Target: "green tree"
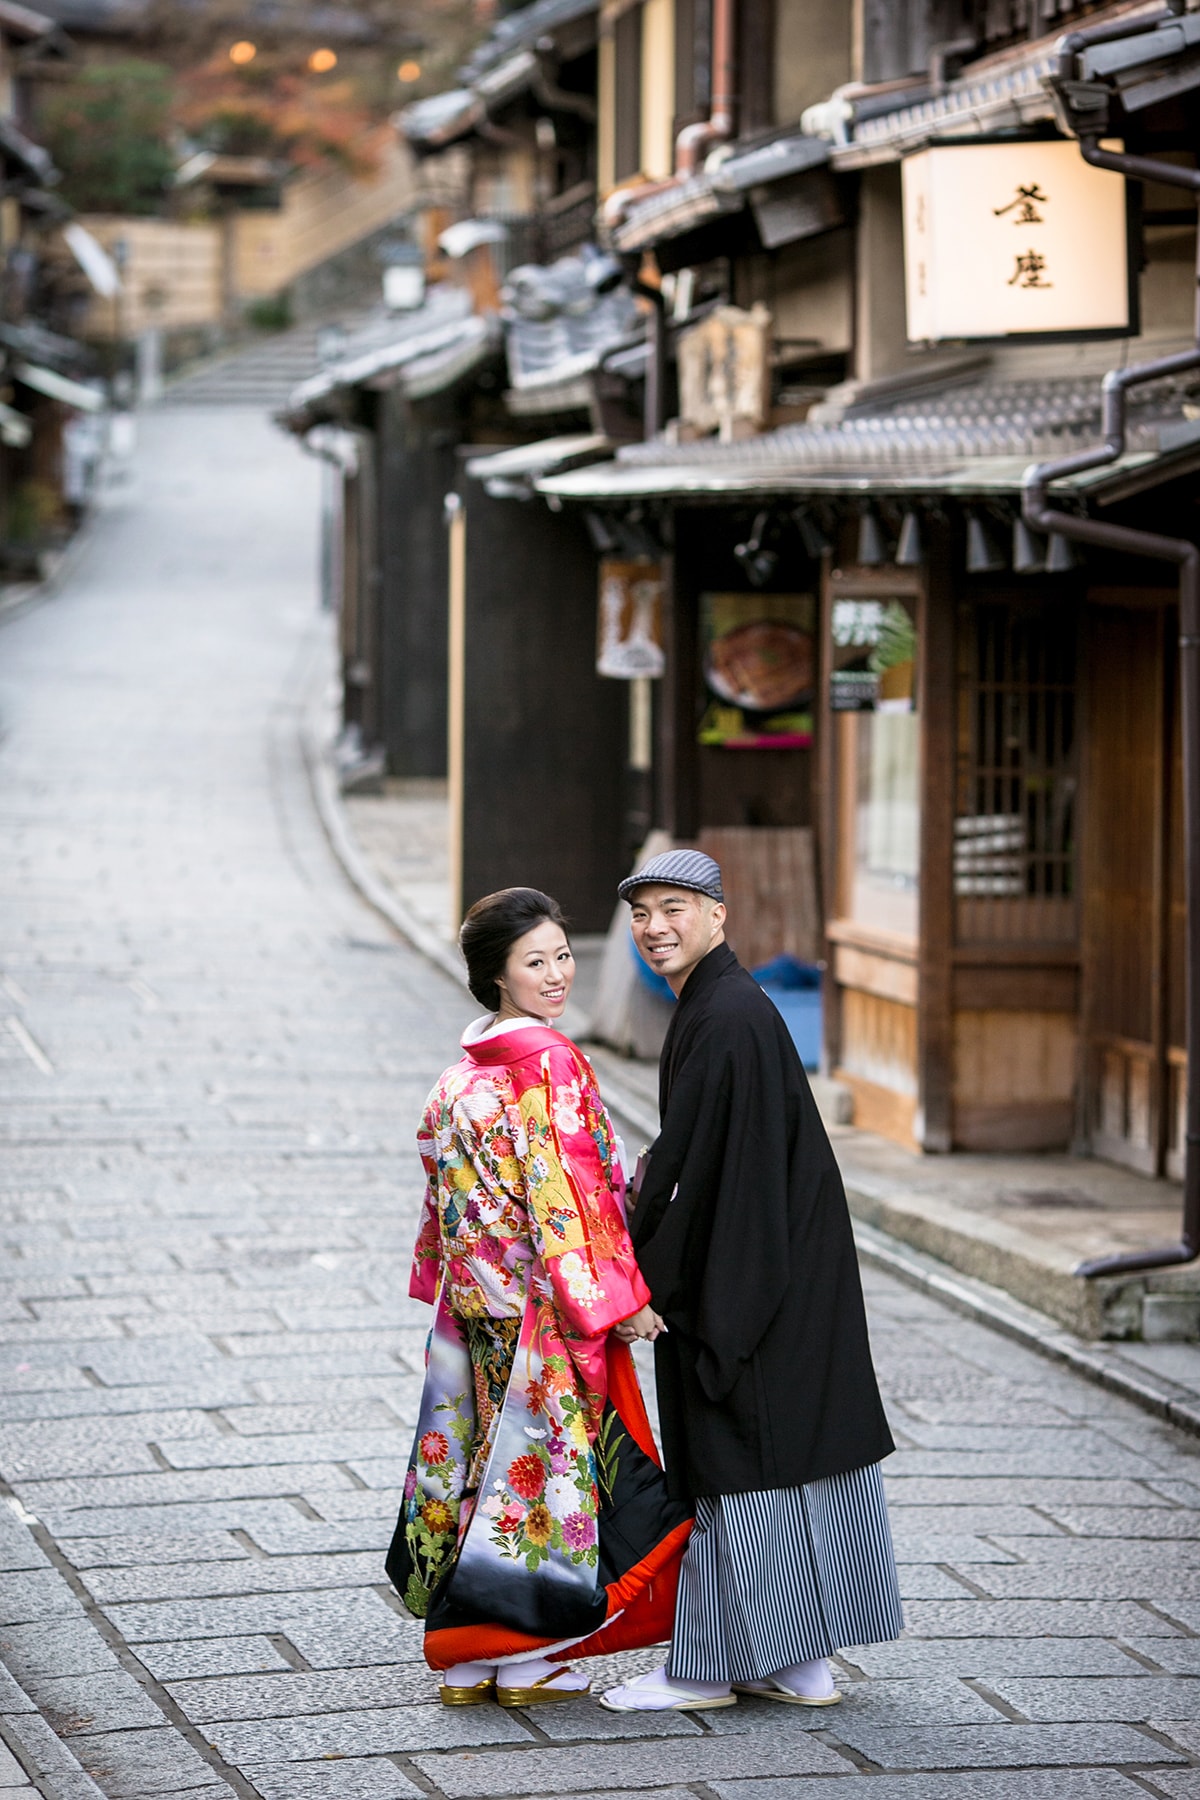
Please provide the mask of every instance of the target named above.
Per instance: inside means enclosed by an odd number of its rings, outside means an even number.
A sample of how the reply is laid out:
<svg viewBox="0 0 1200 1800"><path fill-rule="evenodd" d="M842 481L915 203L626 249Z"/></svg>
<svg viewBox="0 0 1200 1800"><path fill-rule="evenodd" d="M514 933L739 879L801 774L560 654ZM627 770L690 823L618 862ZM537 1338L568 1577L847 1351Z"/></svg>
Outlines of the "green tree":
<svg viewBox="0 0 1200 1800"><path fill-rule="evenodd" d="M131 59L82 69L69 84L45 94L39 121L40 136L62 174L62 196L80 211L151 215L159 210L176 162L171 149L172 77L170 69L155 62Z"/></svg>

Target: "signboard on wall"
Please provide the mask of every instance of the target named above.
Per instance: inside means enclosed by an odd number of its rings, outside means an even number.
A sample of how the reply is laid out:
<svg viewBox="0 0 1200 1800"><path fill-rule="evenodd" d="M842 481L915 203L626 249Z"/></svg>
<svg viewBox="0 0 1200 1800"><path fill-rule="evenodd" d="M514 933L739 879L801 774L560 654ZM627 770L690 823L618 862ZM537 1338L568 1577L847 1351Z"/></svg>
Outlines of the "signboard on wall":
<svg viewBox="0 0 1200 1800"><path fill-rule="evenodd" d="M628 680L663 676L665 665L662 626L663 575L661 564L652 561L605 559L600 562L597 657L597 673L602 676Z"/></svg>
<svg viewBox="0 0 1200 1800"><path fill-rule="evenodd" d="M935 145L905 159L902 166L907 334L909 341L1096 334L1118 335L1136 330L1136 293L1128 245L1125 179L1085 163L1074 139Z"/></svg>
<svg viewBox="0 0 1200 1800"><path fill-rule="evenodd" d="M708 700L698 731L699 743L726 748L806 749L812 742L812 704L815 681L815 598L810 594L703 593L700 606L702 665Z"/></svg>

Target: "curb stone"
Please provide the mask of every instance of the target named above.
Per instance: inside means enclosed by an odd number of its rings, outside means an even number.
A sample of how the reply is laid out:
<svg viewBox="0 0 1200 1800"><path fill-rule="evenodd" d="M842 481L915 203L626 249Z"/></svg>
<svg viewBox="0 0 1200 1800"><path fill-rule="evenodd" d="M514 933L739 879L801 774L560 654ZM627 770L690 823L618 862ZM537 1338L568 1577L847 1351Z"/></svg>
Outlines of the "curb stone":
<svg viewBox="0 0 1200 1800"><path fill-rule="evenodd" d="M855 1217L854 1231L862 1261L938 1298L957 1310L1190 1434L1200 1437L1200 1402L1187 1391L1122 1359L1119 1349L1078 1339L1050 1318L1021 1303L1000 1289L963 1274ZM301 739L314 799L327 839L346 876L365 900L415 948L465 989L465 969L453 950L415 917L372 869L354 839L326 749L322 727L323 683L302 710ZM601 1052L595 1059L610 1092L613 1108L650 1141L658 1132L658 1120L642 1095L619 1077L618 1058Z"/></svg>
<svg viewBox="0 0 1200 1800"><path fill-rule="evenodd" d="M0 1661L0 1737L44 1800L106 1800L103 1792L52 1728L4 1663Z"/></svg>
<svg viewBox="0 0 1200 1800"><path fill-rule="evenodd" d="M1000 1289L957 1272L927 1254L903 1244L856 1217L853 1222L858 1251L864 1263L887 1272L1042 1355L1192 1435L1200 1436L1200 1405L1190 1392L1146 1371L1122 1357L1118 1347L1080 1340L1048 1317L1024 1305Z"/></svg>

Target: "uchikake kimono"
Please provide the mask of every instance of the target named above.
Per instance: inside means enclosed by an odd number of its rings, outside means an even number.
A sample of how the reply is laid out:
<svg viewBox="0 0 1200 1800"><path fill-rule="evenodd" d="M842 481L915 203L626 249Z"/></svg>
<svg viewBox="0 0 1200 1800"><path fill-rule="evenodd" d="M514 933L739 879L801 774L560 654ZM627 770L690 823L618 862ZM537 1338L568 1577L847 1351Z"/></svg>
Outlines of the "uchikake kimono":
<svg viewBox="0 0 1200 1800"><path fill-rule="evenodd" d="M435 1670L470 1660L496 1661L570 1647L574 1657L658 1642L670 1634L679 1563L690 1529L690 1506L669 1499L628 1350L609 1331L649 1298L632 1250L623 1211L624 1181L611 1127L587 1062L567 1038L537 1021L484 1021L467 1031L462 1060L444 1074L428 1100L418 1141L428 1183L409 1292L435 1306L418 1427L386 1571L408 1611L426 1620L425 1659Z"/></svg>

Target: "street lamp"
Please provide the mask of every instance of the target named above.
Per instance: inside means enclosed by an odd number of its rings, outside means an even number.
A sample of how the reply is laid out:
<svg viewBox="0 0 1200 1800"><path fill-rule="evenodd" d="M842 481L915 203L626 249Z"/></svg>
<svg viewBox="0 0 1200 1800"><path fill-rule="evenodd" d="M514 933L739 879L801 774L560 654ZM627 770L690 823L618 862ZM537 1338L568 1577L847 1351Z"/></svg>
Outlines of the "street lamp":
<svg viewBox="0 0 1200 1800"><path fill-rule="evenodd" d="M338 60L337 54L331 49L322 47L314 50L308 59L308 67L312 72L320 74L328 72L336 67Z"/></svg>
<svg viewBox="0 0 1200 1800"><path fill-rule="evenodd" d="M420 79L422 71L420 63L410 58L400 63L397 69L397 78L404 83L414 83Z"/></svg>
<svg viewBox="0 0 1200 1800"><path fill-rule="evenodd" d="M247 40L239 40L231 46L228 53L230 61L236 65L243 66L253 61L257 54L257 48L255 44Z"/></svg>

